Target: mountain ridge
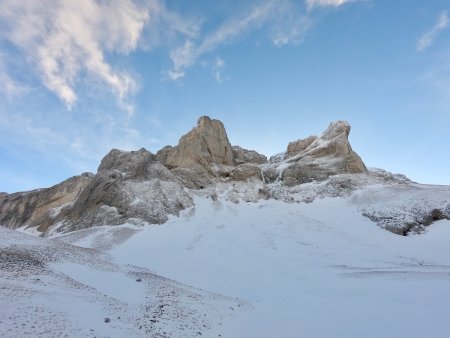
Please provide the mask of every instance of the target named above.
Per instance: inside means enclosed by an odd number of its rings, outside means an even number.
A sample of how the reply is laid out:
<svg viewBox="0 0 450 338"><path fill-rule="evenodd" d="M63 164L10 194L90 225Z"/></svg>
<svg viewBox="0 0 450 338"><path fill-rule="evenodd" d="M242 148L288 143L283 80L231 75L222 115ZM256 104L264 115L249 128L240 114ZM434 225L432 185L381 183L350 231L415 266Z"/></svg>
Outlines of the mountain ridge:
<svg viewBox="0 0 450 338"><path fill-rule="evenodd" d="M348 139L351 128L347 121L335 121L319 136L309 136L289 143L285 152L269 159L255 151L231 145L222 122L202 115L193 129L181 137L177 146L165 146L154 155L144 148L136 151L125 151L113 149L102 159L96 174L87 173L73 177L49 188L20 193L0 195L0 224L13 229L20 228L35 229L44 237L60 232L68 232L100 225L139 224L137 225L165 223L170 215L178 216L180 211L195 206L191 191L205 190L213 200L219 194L226 194L228 200L249 202L271 198L292 202L309 202L317 198L343 196L349 196L356 191L372 185L411 184L405 177L384 172L369 171L360 157L352 148ZM414 219L394 224L385 220L393 217L389 213L361 210L361 213L388 230L400 234L406 234L412 231L420 232L434 220L450 218L450 206L434 201Z"/></svg>

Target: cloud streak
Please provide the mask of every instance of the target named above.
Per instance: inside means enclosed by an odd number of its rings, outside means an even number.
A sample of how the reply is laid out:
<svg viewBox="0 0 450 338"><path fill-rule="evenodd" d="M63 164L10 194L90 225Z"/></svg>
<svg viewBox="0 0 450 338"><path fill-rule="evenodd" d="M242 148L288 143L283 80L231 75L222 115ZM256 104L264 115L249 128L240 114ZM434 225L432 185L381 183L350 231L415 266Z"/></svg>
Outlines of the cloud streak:
<svg viewBox="0 0 450 338"><path fill-rule="evenodd" d="M205 35L199 42L192 39L187 39L184 44L172 50L170 57L174 67L166 73L171 80L177 80L185 76L186 69L194 65L199 58L205 54L214 51L220 46L231 42L257 29L266 28L273 44L277 46L301 41L305 33L310 28L310 20L303 14L299 12L297 7L289 0L268 0L252 7L246 11L225 22L216 29Z"/></svg>
<svg viewBox="0 0 450 338"><path fill-rule="evenodd" d="M143 29L150 16L149 10L141 7L131 1L122 1L118 0L102 1L87 0L82 2L75 0L67 0L63 1L51 0L36 1L32 0L25 0L18 2L14 0L4 0L0 9L0 17L2 21L2 37L21 50L27 60L37 67L43 83L48 89L54 93L70 108L74 105L78 98L76 90L76 85L81 75L86 75L98 81L112 91L119 101L123 101L135 86L135 81L126 71L115 69L108 63L106 53L118 53L127 54L136 49Z"/></svg>
<svg viewBox="0 0 450 338"><path fill-rule="evenodd" d="M306 0L306 5L308 9L312 9L318 7L338 7L347 3L353 2L359 0Z"/></svg>
<svg viewBox="0 0 450 338"><path fill-rule="evenodd" d="M449 20L448 13L447 11L443 11L439 16L436 22L432 28L427 32L418 40L417 49L420 52L425 50L432 45L437 37L443 30L449 26Z"/></svg>
<svg viewBox="0 0 450 338"><path fill-rule="evenodd" d="M218 83L222 83L225 80L223 76L223 72L226 66L226 64L224 60L222 58L218 57L217 57L214 62L212 67L211 68L212 74L214 78Z"/></svg>

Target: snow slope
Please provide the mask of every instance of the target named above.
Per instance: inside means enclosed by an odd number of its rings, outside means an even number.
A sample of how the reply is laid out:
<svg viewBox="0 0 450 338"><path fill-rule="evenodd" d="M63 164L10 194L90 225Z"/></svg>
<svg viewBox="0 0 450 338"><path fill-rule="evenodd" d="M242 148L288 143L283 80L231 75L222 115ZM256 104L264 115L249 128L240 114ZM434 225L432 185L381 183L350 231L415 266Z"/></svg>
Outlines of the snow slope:
<svg viewBox="0 0 450 338"><path fill-rule="evenodd" d="M154 274L144 268L117 264L110 255L91 249L80 248L55 240L34 237L0 227L0 337L145 337L192 337L202 334L206 336L207 332L219 325L235 312L230 308L243 308L245 304L230 298L192 288ZM117 232L115 237L120 236L123 240L124 233Z"/></svg>
<svg viewBox="0 0 450 338"><path fill-rule="evenodd" d="M128 230L133 232L126 241L114 234L117 228L102 228L65 235L61 240L88 247L102 243L117 262L141 267L182 283L210 292L241 299L247 305L221 325L213 327L205 335L210 337L348 337L446 337L450 331L450 221L445 220L437 221L422 235L399 236L380 228L357 210L362 206L352 197L327 197L308 203L287 203L271 199L252 203L228 201L225 194L210 198L208 192L196 192L195 206L178 218L173 217L166 224ZM179 333L173 332L169 335L176 338Z"/></svg>

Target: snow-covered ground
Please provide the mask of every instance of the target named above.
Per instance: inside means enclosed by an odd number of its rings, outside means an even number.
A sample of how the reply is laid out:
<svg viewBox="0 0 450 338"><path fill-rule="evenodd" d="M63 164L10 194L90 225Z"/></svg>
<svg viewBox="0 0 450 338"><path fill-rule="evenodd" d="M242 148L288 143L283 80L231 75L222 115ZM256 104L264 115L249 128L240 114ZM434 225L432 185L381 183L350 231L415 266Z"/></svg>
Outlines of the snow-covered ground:
<svg viewBox="0 0 450 338"><path fill-rule="evenodd" d="M41 238L22 233L31 231L25 228L14 231L0 227L0 337L36 336L101 337L361 337L446 337L450 331L450 220L436 221L421 234L397 235L380 228L369 217L392 222L415 221L435 208L449 211L450 187L419 185L390 177L381 172L378 176L340 175L323 182L314 182L278 191L276 185L269 187L278 199L261 199L262 184L219 185L215 188L191 192L195 206L184 211L180 217L171 216L166 224L142 226L104 226Z"/></svg>
<svg viewBox="0 0 450 338"><path fill-rule="evenodd" d="M95 250L73 246L57 240L34 237L0 227L0 337L147 337L194 337L200 335L208 336L208 332L219 327L226 318L235 314L234 309L245 308L246 304L237 300L193 288L154 274L145 268L118 264L110 255ZM129 231L119 228L108 228L113 231L114 243L118 243L129 235Z"/></svg>
<svg viewBox="0 0 450 338"><path fill-rule="evenodd" d="M235 316L228 316L201 334L210 337L326 337L446 337L450 331L450 220L437 221L422 235L399 236L382 229L359 212L360 204L353 198L322 198L310 203L287 203L270 199L252 203L234 203L219 196L216 200L207 197L206 193L195 198L195 207L188 210L179 218L173 217L166 224L149 226L142 228L128 227L91 229L62 236L58 239L80 246L104 248L122 266L137 266L208 293L219 294L232 299L239 298L241 307L230 306ZM126 241L118 232L129 231ZM178 330L168 336L182 336Z"/></svg>

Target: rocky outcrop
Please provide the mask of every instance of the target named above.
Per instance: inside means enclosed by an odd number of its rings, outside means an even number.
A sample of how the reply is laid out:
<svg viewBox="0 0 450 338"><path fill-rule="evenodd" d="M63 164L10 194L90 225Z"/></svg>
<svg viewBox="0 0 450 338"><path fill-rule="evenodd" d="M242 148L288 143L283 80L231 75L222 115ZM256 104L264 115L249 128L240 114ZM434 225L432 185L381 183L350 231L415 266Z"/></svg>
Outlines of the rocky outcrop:
<svg viewBox="0 0 450 338"><path fill-rule="evenodd" d="M261 180L261 169L256 165L268 162L265 156L254 151L245 149L238 146L231 146L222 122L203 116L198 121L197 126L181 138L177 146L173 147L167 146L157 152L156 158L168 168L180 179L186 187L193 189L201 189L211 184L216 180L221 178L239 181L243 181L253 177Z"/></svg>
<svg viewBox="0 0 450 338"><path fill-rule="evenodd" d="M330 124L329 128L319 137L311 136L306 139L290 143L287 150L284 160L276 165L279 174L278 176L285 184L290 186L316 180L322 180L333 175L349 173L367 173L367 169L361 159L352 149L348 139L350 131L350 125L345 121L338 121Z"/></svg>
<svg viewBox="0 0 450 338"><path fill-rule="evenodd" d="M238 146L232 146L232 147L234 162L239 165L240 164L262 164L267 163L267 157L253 150L249 150L242 148Z"/></svg>
<svg viewBox="0 0 450 338"><path fill-rule="evenodd" d="M87 173L82 175L70 178L56 185L49 188L20 193L6 194L0 196L0 224L13 229L24 226L29 225L36 227L41 232L46 231L50 226L54 224L54 213L64 207L72 204L91 181L93 175Z"/></svg>
<svg viewBox="0 0 450 338"><path fill-rule="evenodd" d="M147 223L156 224L165 222L170 214L177 215L182 210L192 205L192 198L184 190L178 179L165 167L157 160L155 155L144 149L129 152L113 149L101 162L97 174L81 193L71 208L62 213L61 217L65 220L64 231L70 231L100 225L108 224L113 225L126 223L143 224Z"/></svg>
<svg viewBox="0 0 450 338"><path fill-rule="evenodd" d="M169 168L190 168L203 169L211 173L211 165L216 164L229 166L234 165L233 151L222 122L221 121L212 119L206 116L199 118L197 126L181 138L177 146L173 147L165 147L157 153L157 159Z"/></svg>
<svg viewBox="0 0 450 338"><path fill-rule="evenodd" d="M287 157L291 157L296 155L303 151L311 145L318 137L316 136L310 136L305 139L302 139L295 141L289 143L287 148L286 155Z"/></svg>
<svg viewBox="0 0 450 338"><path fill-rule="evenodd" d="M126 223L141 224L148 223L152 224L165 222L169 215L178 215L179 211L192 206L192 197L185 192L182 184L166 167L156 160L156 156L144 149L130 152L113 149L102 160L96 175L86 174L69 179L51 188L22 193L0 196L0 224L13 228L31 225L44 234L49 231L66 232L104 224L113 225Z"/></svg>
<svg viewBox="0 0 450 338"><path fill-rule="evenodd" d="M277 187L291 186L314 180L321 180L333 175L349 173L366 173L367 169L359 157L352 149L348 141L350 125L343 121L334 122L320 137L312 136L289 144L286 153L275 156L268 163L266 157L254 151L231 145L222 122L204 116L199 119L196 127L181 138L178 145L174 147L168 146L162 149L155 155L143 148L137 151L122 151L114 148L103 158L96 174L85 174L72 178L53 187L24 193L10 194L0 193L0 224L15 228L29 225L35 227L44 234L56 231L63 232L76 230L104 224L115 225L126 223L140 224L165 222L169 215L178 215L180 211L193 205L193 199L187 189L212 189L219 184L231 182L235 190L239 181L244 187L252 186L257 187L255 196L268 196L269 186L275 182Z"/></svg>
<svg viewBox="0 0 450 338"><path fill-rule="evenodd" d="M169 181L174 181L175 179L173 175L158 161L156 156L148 151L144 147L137 151L123 151L116 149L111 150L102 160L98 169L98 173L104 173L119 172L121 176L125 179L143 180L158 179Z"/></svg>

